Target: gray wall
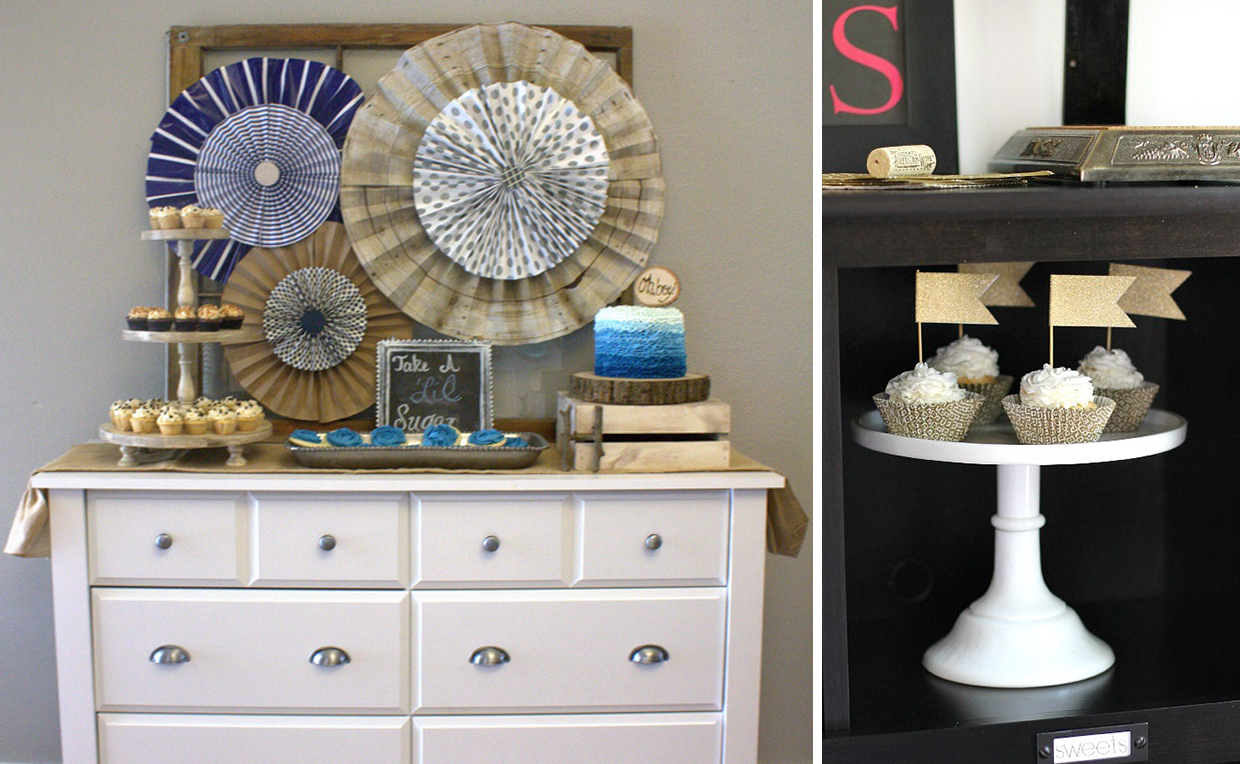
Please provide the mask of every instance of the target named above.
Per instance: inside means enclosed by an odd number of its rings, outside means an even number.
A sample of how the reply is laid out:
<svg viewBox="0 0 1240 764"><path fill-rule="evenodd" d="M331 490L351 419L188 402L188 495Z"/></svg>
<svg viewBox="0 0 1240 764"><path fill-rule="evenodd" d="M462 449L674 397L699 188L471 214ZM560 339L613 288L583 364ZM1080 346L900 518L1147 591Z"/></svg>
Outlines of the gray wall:
<svg viewBox="0 0 1240 764"><path fill-rule="evenodd" d="M149 136L165 109L166 48L162 37L169 26L238 23L359 22L602 24L633 26L635 42L635 89L660 135L668 200L664 228L650 262L673 268L684 282L690 368L712 374L717 396L733 404L733 444L788 476L808 509L813 486L812 305L814 197L812 186L812 7L810 2L733 0L427 0L417 3L297 0L262 5L251 0L21 2L0 0L0 158L0 256L6 295L0 302L0 336L4 365L0 418L7 426L7 447L0 451L0 524L5 528L30 472L76 443L93 438L109 403L118 397L163 395L162 354L156 348L121 341L119 330L128 307L156 302L163 293L163 254L137 237L144 224L143 178ZM49 564L0 556L0 762L30 764L59 761ZM812 538L798 559L768 557L760 746L763 762L809 762L812 742ZM588 335L565 341L566 370L588 369ZM557 371L547 383L549 395L568 378Z"/></svg>

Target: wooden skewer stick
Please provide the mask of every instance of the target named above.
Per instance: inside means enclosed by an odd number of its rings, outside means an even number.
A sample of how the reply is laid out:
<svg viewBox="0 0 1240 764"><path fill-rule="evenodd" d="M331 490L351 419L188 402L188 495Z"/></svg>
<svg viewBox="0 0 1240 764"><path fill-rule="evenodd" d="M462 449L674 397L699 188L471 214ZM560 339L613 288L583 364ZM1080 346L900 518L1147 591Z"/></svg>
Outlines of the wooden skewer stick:
<svg viewBox="0 0 1240 764"><path fill-rule="evenodd" d="M1053 325L1049 326L1049 363L1053 369L1054 366L1053 357L1054 352Z"/></svg>
<svg viewBox="0 0 1240 764"><path fill-rule="evenodd" d="M1112 327L1107 326L1106 343L1106 348L1109 353L1112 348Z"/></svg>
<svg viewBox="0 0 1240 764"><path fill-rule="evenodd" d="M963 338L964 334L963 324L958 324L958 338Z"/></svg>
<svg viewBox="0 0 1240 764"><path fill-rule="evenodd" d="M919 321L917 324L918 342L918 363L923 362L924 358L922 332L922 325Z"/></svg>

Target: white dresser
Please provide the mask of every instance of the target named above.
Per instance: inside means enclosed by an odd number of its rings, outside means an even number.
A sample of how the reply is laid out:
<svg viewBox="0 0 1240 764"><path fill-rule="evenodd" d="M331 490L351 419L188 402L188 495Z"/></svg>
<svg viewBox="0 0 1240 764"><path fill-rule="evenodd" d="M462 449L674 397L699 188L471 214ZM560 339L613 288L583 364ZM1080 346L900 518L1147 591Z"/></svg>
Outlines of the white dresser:
<svg viewBox="0 0 1240 764"><path fill-rule="evenodd" d="M753 764L756 759L767 489L784 485L779 474L757 471L641 475L221 474L130 472L41 473L33 479L51 500L52 560L63 752L65 764L479 764L633 764Z"/></svg>

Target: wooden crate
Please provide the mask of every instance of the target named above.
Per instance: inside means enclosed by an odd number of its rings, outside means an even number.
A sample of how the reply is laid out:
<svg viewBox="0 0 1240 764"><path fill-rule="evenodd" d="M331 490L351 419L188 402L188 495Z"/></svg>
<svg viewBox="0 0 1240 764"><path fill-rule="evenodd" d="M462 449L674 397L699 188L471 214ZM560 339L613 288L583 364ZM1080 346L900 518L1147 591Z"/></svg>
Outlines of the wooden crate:
<svg viewBox="0 0 1240 764"><path fill-rule="evenodd" d="M563 469L587 471L667 471L722 470L728 467L730 459L730 405L715 398L693 403L666 405L621 405L584 402L561 392L558 399L557 438Z"/></svg>

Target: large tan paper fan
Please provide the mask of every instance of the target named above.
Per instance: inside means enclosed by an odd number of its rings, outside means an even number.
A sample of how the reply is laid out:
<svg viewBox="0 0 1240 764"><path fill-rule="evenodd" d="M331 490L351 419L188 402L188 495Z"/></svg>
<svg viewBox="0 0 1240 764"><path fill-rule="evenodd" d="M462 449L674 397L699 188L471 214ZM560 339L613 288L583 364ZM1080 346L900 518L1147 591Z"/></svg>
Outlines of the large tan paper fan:
<svg viewBox="0 0 1240 764"><path fill-rule="evenodd" d="M246 391L271 410L290 419L327 422L354 416L375 401L376 345L381 339L411 337L411 323L373 284L351 250L344 226L328 221L307 238L283 248L254 248L238 263L224 290L223 300L237 305L245 312L245 326L261 337L257 341L226 346L224 352L234 376ZM297 368L279 357L275 348L263 333L264 312L278 285L290 283L290 275L306 273L306 269L326 269L332 275L339 274L354 285L366 309L364 333L348 355L327 368L314 370Z"/></svg>
<svg viewBox="0 0 1240 764"><path fill-rule="evenodd" d="M376 94L356 113L344 148L341 177L341 208L356 255L377 286L410 317L449 336L508 344L539 342L567 334L591 320L599 309L614 301L642 270L657 239L665 205L658 142L648 116L625 82L608 66L580 45L548 30L510 23L463 28L433 39L404 53L395 69L381 79ZM480 274L501 272L503 268L469 270L440 250L419 217L415 172L422 137L442 113L469 100L468 94L498 83L520 82L550 88L589 119L607 147L606 191L600 216L573 251L541 272L519 278L490 278ZM422 179L429 168L418 163Z"/></svg>

